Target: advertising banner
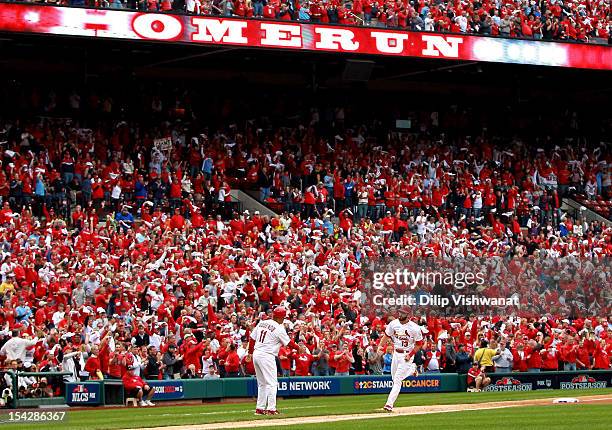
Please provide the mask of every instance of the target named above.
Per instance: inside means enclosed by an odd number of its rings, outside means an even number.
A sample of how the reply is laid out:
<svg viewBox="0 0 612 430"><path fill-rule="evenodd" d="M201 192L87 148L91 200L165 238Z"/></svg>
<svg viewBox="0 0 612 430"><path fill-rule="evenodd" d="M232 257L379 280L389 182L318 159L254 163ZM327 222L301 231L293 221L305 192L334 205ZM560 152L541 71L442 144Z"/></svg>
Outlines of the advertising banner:
<svg viewBox="0 0 612 430"><path fill-rule="evenodd" d="M571 373L559 373L558 378L559 388L563 390L579 390L612 387L612 371L608 372L593 372L583 371L585 372Z"/></svg>
<svg viewBox="0 0 612 430"><path fill-rule="evenodd" d="M612 371L579 371L577 372L546 372L524 373L502 374L488 374L491 378L491 384L482 391L525 391L549 389L576 390L612 387Z"/></svg>
<svg viewBox="0 0 612 430"><path fill-rule="evenodd" d="M152 381L146 381L154 390L153 400L169 400L182 399L184 396L184 389L182 380Z"/></svg>
<svg viewBox="0 0 612 430"><path fill-rule="evenodd" d="M293 377L289 378L279 378L278 396L283 397L299 396L322 395L331 395L340 394L340 378L330 377ZM254 379L248 382L248 396L257 396L257 381Z"/></svg>
<svg viewBox="0 0 612 430"><path fill-rule="evenodd" d="M223 46L238 46L288 50L301 50L360 54L510 63L612 70L612 49L606 46L592 44L562 43L457 34L445 34L425 32L411 32L385 28L327 25L289 21L280 21L150 13L131 11L105 10L14 4L0 4L0 31L78 36L85 37L156 41Z"/></svg>
<svg viewBox="0 0 612 430"><path fill-rule="evenodd" d="M499 374L492 373L487 375L491 378L491 384L482 391L492 391L496 392L505 391L530 391L538 389L554 389L557 382L555 374L551 373L539 372L541 373Z"/></svg>
<svg viewBox="0 0 612 430"><path fill-rule="evenodd" d="M390 376L366 376L362 377L354 376L353 391L356 394L389 393L392 387L393 382ZM402 383L402 387L401 392L405 393L416 392L434 392L441 391L441 376L432 374L423 374L415 378L413 377L406 378Z"/></svg>
<svg viewBox="0 0 612 430"><path fill-rule="evenodd" d="M66 383L66 403L70 405L97 405L102 403L101 396L101 392L102 384L97 382L83 382L79 383Z"/></svg>

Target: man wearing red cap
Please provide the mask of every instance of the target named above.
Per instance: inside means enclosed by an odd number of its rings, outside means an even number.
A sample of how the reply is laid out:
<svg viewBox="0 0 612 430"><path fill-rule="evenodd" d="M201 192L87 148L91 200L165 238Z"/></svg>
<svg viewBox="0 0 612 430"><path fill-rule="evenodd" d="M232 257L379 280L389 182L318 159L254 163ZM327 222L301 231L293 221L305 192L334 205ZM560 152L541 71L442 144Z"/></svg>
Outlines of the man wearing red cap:
<svg viewBox="0 0 612 430"><path fill-rule="evenodd" d="M283 325L283 322L287 314L287 310L284 307L280 306L274 309L272 313L272 320L261 320L251 333L249 345L249 354L253 354L253 362L257 379L258 391L257 405L255 415L275 415L279 414L276 408L276 396L278 387L276 357L278 354L281 346L289 346L297 350L298 348L294 341L289 338Z"/></svg>
<svg viewBox="0 0 612 430"><path fill-rule="evenodd" d="M386 328L377 350L378 354L382 356L386 350L387 342L392 341L394 348L391 369L391 373L393 381L393 385L387 401L384 407L385 411L392 412L394 404L401 390L403 380L407 377L411 375L417 376L417 368L414 362L414 355L421 349L423 337L421 329L417 324L410 320L411 309L407 307L402 307L398 313L398 318L390 322Z"/></svg>

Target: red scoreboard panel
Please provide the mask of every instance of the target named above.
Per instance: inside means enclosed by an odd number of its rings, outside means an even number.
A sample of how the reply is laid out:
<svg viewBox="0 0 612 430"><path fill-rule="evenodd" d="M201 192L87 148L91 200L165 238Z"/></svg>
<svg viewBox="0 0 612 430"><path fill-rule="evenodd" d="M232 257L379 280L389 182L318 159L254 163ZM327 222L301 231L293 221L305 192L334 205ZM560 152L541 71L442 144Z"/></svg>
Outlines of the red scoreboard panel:
<svg viewBox="0 0 612 430"><path fill-rule="evenodd" d="M226 46L239 46L289 50L301 50L376 55L448 59L612 70L612 47L602 45L548 42L465 35L399 31L383 28L322 25L287 21L274 21L149 13L130 11L108 10L13 4L0 4L0 31L155 41Z"/></svg>

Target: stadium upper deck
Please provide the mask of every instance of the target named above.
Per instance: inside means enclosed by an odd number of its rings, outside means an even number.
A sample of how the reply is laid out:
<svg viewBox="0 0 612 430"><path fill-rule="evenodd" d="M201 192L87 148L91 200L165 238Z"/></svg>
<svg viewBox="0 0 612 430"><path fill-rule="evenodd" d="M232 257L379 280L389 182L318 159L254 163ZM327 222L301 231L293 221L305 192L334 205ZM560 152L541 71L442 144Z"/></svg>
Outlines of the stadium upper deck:
<svg viewBox="0 0 612 430"><path fill-rule="evenodd" d="M250 19L249 13L241 13L243 6L224 1L221 15L183 14L183 6L163 2L158 11L156 2L150 2L142 8L152 13L143 13L139 10L126 10L120 2L109 6L114 10L66 7L47 7L31 4L0 4L0 31L123 39L172 42L221 46L232 46L384 55L543 65L600 69L608 69L612 63L612 50L600 45L609 39L609 6L604 4L578 9L592 13L575 19L562 9L561 15L556 17L558 3L546 9L551 24L537 24L535 16L539 13L534 5L511 13L507 6L498 9L479 9L473 13L468 6L421 5L410 20L415 25L405 26L397 23L397 11L380 14L396 16L372 20L368 26L354 26L345 21L318 19L301 11L262 19ZM433 14L437 17L434 24L422 27L418 22L432 20L426 17ZM540 39L560 41L565 43L542 43ZM286 5L280 9L290 11L291 7ZM273 6L268 4L264 10L270 10Z"/></svg>

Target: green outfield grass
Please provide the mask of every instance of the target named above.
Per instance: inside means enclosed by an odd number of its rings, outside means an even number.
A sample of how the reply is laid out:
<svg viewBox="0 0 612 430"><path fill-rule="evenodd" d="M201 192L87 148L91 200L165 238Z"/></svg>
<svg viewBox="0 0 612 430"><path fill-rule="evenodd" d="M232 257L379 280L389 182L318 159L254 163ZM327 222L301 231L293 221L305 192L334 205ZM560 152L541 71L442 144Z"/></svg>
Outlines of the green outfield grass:
<svg viewBox="0 0 612 430"><path fill-rule="evenodd" d="M440 413L428 415L400 416L393 418L386 418L362 420L350 420L332 423L326 427L335 430L394 430L402 428L436 430L457 430L466 429L475 430L482 428L489 430L494 429L502 429L506 430L519 429L523 430L532 429L542 430L548 428L558 430L586 429L591 430L608 429L612 428L612 409L611 405L579 404L565 405L535 406L492 410ZM317 430L322 428L322 424L306 424L308 425L273 427L258 427L258 429L291 430Z"/></svg>
<svg viewBox="0 0 612 430"><path fill-rule="evenodd" d="M31 425L23 424L18 425L2 424L0 430L25 429L40 429L85 430L135 428L174 425L203 424L207 423L261 419L276 419L272 417L257 417L253 415L254 406L254 402L216 404L159 406L150 408L105 408L69 411L66 422ZM387 395L357 395L349 396L314 397L302 399L279 400L278 407L282 414L279 418L303 416L360 414L378 412L385 414L379 409L384 405ZM396 403L396 407L442 404L472 403L573 396L612 394L612 390L602 390L566 391L497 392L475 393L452 393L402 394ZM436 417L442 427L449 428L443 421L458 414L465 414L465 412L439 414L447 417ZM607 405L608 429L612 421L611 406ZM497 417L500 411L492 411L490 416ZM377 425L390 420L386 418L377 421ZM473 427L478 421L465 420L465 424L471 422ZM365 425L364 422L355 423L355 426ZM512 410L502 412L513 415ZM544 414L552 419L554 414ZM337 423L334 428L338 427L345 424ZM580 409L586 406L592 405L580 405ZM526 418L531 412L525 412ZM426 420L433 420L430 415ZM415 415L414 419L421 420ZM514 426L505 428L518 428ZM590 424L588 430L592 430Z"/></svg>

